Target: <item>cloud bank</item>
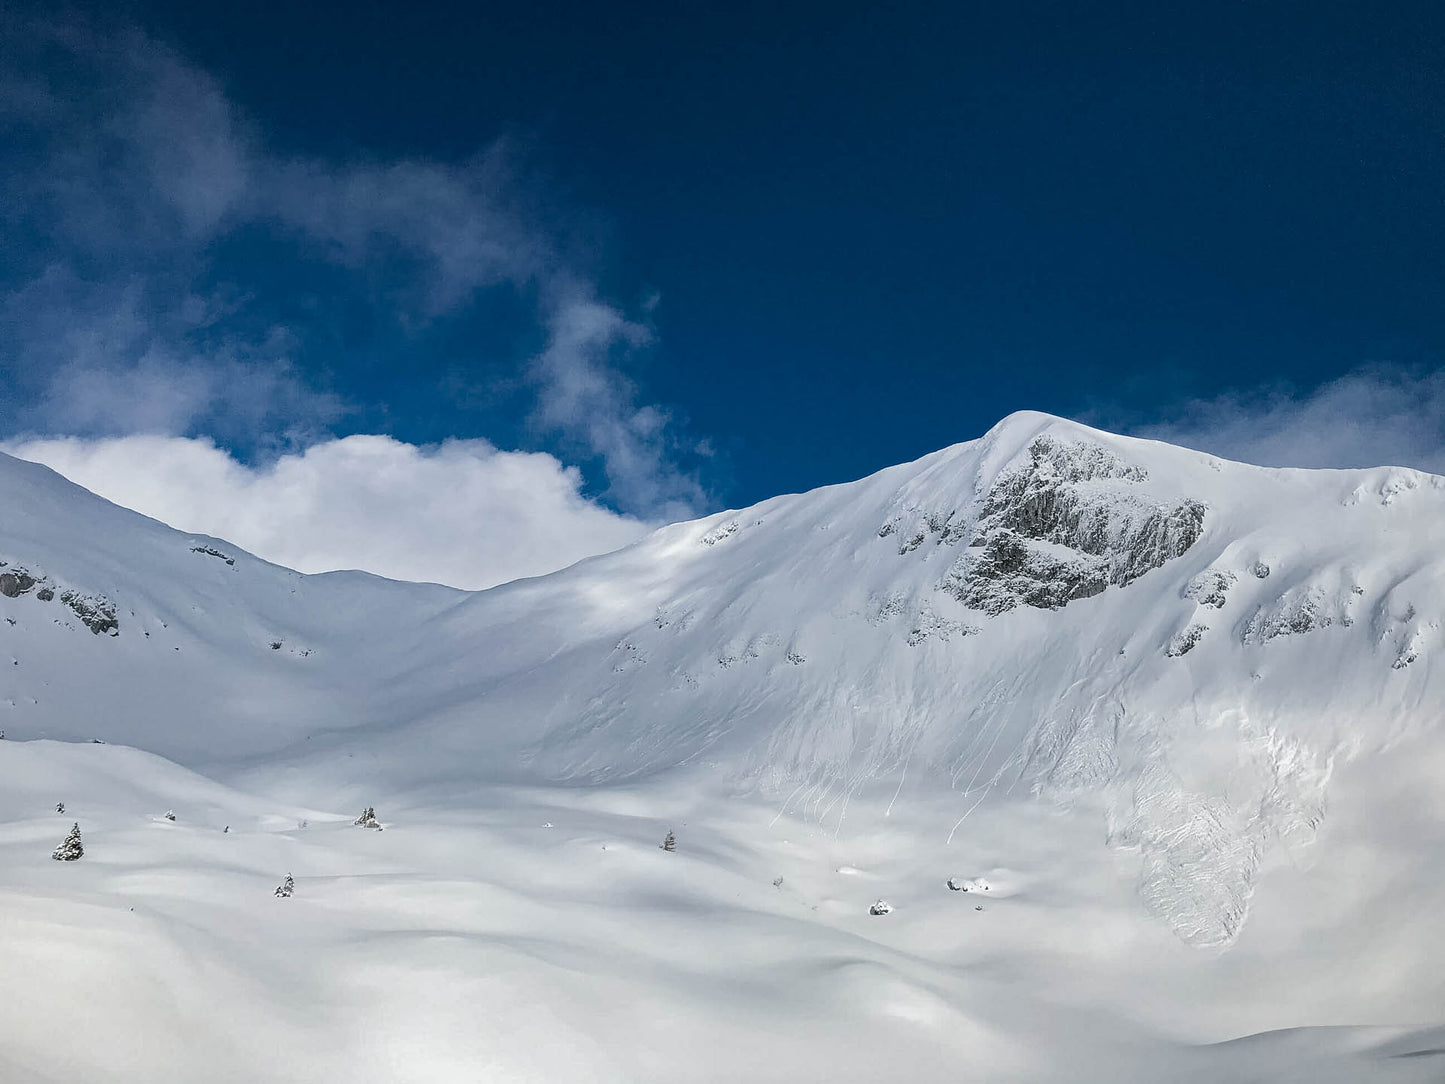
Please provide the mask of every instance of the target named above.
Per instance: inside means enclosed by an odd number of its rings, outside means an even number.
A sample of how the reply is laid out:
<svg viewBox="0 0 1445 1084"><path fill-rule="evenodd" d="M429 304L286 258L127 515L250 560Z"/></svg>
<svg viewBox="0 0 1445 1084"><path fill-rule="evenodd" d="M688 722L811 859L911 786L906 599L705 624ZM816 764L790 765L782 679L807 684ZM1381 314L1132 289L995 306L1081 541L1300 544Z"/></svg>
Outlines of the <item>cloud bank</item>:
<svg viewBox="0 0 1445 1084"><path fill-rule="evenodd" d="M101 494L185 528L231 538L265 556L304 568L349 567L473 586L541 571L629 541L646 524L698 514L709 500L693 469L702 451L665 407L645 401L628 372L653 342L645 320L602 298L585 266L566 247L567 211L545 207L507 139L482 147L464 161L352 157L348 161L277 151L211 75L138 32L0 13L5 62L0 77L0 218L9 257L0 271L0 436ZM384 436L336 438L346 431L404 426L406 409L466 418L460 400L506 401L505 427L532 450L507 453L478 438L421 449ZM458 326L474 329L477 343L446 375L423 364L441 335ZM382 514L389 539L370 538L362 510ZM410 535L391 522L399 509L419 523ZM397 389L419 389L408 409L392 398ZM460 428L473 437L497 418Z"/></svg>
<svg viewBox="0 0 1445 1084"><path fill-rule="evenodd" d="M1129 427L1133 434L1204 450L1226 458L1267 466L1336 467L1406 466L1445 475L1445 370L1426 371L1374 364L1304 392L1283 388L1228 393L1214 398L1189 401L1163 421Z"/></svg>
<svg viewBox="0 0 1445 1084"><path fill-rule="evenodd" d="M76 438L33 440L6 445L5 452L45 464L94 492L186 531L219 536L271 561L309 573L359 567L391 578L433 581L474 590L551 571L590 555L626 545L647 531L647 524L598 506L581 495L581 475L546 453L503 452L481 440L455 440L424 449L375 434L323 441L259 467L245 466L207 439L136 435L91 440Z"/></svg>

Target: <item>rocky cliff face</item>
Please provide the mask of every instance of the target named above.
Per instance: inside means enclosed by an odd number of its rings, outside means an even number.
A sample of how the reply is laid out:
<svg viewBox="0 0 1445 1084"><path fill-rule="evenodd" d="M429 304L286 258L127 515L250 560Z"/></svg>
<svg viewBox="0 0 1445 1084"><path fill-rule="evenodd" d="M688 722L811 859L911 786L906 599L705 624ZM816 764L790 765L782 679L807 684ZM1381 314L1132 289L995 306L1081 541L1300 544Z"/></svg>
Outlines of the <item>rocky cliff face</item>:
<svg viewBox="0 0 1445 1084"><path fill-rule="evenodd" d="M1125 463L1099 444L1059 439L1046 434L1030 443L1028 464L1001 477L983 497L969 552L952 564L942 587L968 607L994 616L1022 605L1055 610L1073 601L1099 594L1109 586L1123 586L1185 552L1199 539L1204 527L1205 505L1187 496L1163 502L1135 492L1149 477L1143 465Z"/></svg>

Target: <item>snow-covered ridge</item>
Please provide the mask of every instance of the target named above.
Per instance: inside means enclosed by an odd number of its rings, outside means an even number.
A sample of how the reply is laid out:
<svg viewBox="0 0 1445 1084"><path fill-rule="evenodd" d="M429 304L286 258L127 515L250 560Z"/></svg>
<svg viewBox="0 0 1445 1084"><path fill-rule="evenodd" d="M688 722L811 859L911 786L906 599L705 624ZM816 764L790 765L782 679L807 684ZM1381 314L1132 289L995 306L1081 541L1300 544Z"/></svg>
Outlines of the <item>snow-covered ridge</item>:
<svg viewBox="0 0 1445 1084"><path fill-rule="evenodd" d="M634 547L477 594L350 573L308 577L258 560L223 540L182 534L89 495L41 467L0 458L0 958L0 1076L7 1080L559 1080L1322 1080L1436 1081L1441 1063L1439 911L1445 905L1441 639L1445 479L1399 470L1269 471L1025 413L974 440L860 480L666 527ZM96 630L65 595L112 616Z"/></svg>
<svg viewBox="0 0 1445 1084"><path fill-rule="evenodd" d="M0 635L11 658L0 726L10 734L130 743L222 775L287 762L354 784L355 754L384 739L425 753L365 768L375 786L440 785L474 779L633 780L686 765L777 799L785 812L839 829L855 796L945 786L957 792L956 832L981 803L1029 793L1052 803L1100 803L1099 835L1140 853L1140 898L1193 943L1228 943L1241 929L1260 866L1273 848L1307 839L1324 817L1334 761L1413 736L1436 738L1442 669L1434 664L1445 606L1445 482L1413 471L1283 471L1247 466L1038 414L1008 417L985 436L864 479L668 527L635 545L549 576L473 594L352 574L303 576L255 559L221 540L184 535L92 497L37 466L0 459L0 560L110 608L116 624L100 638L55 620L35 589L0 591Z"/></svg>

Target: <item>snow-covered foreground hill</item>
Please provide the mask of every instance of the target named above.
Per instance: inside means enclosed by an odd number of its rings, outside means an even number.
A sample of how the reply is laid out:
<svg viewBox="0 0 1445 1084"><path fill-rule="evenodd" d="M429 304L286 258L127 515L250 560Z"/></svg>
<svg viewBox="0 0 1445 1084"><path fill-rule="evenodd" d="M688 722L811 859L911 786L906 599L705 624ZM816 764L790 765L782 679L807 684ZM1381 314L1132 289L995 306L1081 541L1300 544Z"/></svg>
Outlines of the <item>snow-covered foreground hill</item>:
<svg viewBox="0 0 1445 1084"><path fill-rule="evenodd" d="M1436 1080L1445 1077L1445 954L1435 933L1445 896L1445 667L1445 479L1407 470L1297 471L1256 468L1022 413L976 440L859 481L663 529L634 546L552 575L475 594L348 573L306 577L109 505L36 465L0 458L0 1070L2 1080ZM79 862L52 862L50 852L77 822L86 848ZM352 825L363 806L376 806L383 832Z"/></svg>

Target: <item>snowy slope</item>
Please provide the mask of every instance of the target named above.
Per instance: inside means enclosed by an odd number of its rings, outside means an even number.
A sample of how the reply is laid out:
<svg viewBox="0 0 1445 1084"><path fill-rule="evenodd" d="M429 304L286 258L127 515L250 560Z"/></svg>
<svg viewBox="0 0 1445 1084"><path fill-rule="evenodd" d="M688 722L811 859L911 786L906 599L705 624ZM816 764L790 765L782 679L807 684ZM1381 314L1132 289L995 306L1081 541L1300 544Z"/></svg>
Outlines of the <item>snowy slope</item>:
<svg viewBox="0 0 1445 1084"><path fill-rule="evenodd" d="M166 1017L178 985L249 1012L245 1025L200 1024L247 1078L477 1079L467 1065L514 1079L888 1078L951 1079L964 1067L999 1079L1139 1078L1169 1055L1180 1079L1304 1078L1439 1079L1438 1038L1352 1030L1196 1046L1277 1029L1370 1024L1417 1030L1440 1023L1439 959L1420 917L1442 904L1440 801L1429 784L1445 760L1441 729L1445 479L1408 470L1306 471L1256 468L1021 413L976 440L861 480L669 527L630 547L551 575L474 594L350 573L304 576L112 506L35 465L0 458L0 650L4 650L0 912L23 924L27 971L84 927L118 976L159 945L185 963L152 976L158 1000L131 1005L136 1028ZM337 1022L374 997L391 1008L428 981L508 1020L477 1035L449 1008L365 1038ZM11 1009L17 1079L71 1078L51 1056L44 1012ZM81 863L49 862L63 826L52 795L98 834ZM326 1010L300 1021L265 975L274 966ZM748 1052L715 1074L692 1059L717 1043ZM93 964L51 970L57 1008ZM396 820L379 835L349 825L363 803ZM375 1069L398 1050L429 1049L416 1068ZM275 902L269 891L294 866L298 897ZM683 853L667 856L654 844L676 825ZM670 1035L651 1038L649 1012L667 1017ZM152 1080L164 1054L126 1070ZM865 913L879 895L896 907L883 919ZM245 1034L277 1035L263 1054ZM942 886L955 874L979 896Z"/></svg>

